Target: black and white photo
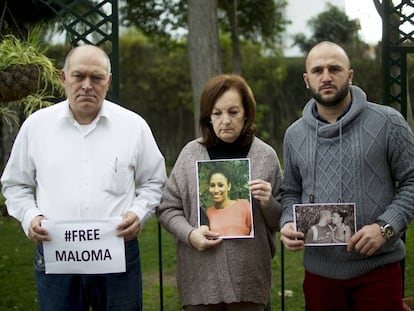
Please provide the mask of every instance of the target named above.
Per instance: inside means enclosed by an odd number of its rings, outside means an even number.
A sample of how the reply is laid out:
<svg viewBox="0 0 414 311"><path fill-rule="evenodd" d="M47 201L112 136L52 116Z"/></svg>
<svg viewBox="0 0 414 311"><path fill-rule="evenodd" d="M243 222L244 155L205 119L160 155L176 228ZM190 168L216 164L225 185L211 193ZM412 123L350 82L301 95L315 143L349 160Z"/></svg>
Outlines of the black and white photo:
<svg viewBox="0 0 414 311"><path fill-rule="evenodd" d="M293 206L294 212L295 223L297 231L302 231L305 235L305 246L346 245L351 237L355 232L355 204L351 203L339 203L335 204L296 204Z"/></svg>

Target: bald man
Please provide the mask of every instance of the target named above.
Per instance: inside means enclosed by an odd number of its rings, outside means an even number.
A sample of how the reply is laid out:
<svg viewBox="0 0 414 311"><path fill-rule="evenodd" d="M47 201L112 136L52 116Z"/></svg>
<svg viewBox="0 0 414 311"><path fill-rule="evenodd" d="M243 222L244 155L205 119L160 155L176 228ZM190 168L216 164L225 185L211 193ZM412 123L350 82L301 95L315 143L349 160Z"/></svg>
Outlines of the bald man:
<svg viewBox="0 0 414 311"><path fill-rule="evenodd" d="M402 299L402 280L399 262L405 255L405 246L400 237L414 217L414 136L406 121L399 112L390 107L369 102L363 90L352 84L354 72L351 68L349 58L343 48L333 42L322 42L315 45L309 52L306 59L306 70L303 76L305 86L313 96L305 105L302 116L287 129L284 140L284 180L282 186L282 197L281 238L286 248L292 251L304 250L304 291L307 311L334 310L397 310L403 310ZM338 202L355 203L357 230L346 246L304 247L304 234L294 229L292 205L300 203L327 203L334 204Z"/></svg>

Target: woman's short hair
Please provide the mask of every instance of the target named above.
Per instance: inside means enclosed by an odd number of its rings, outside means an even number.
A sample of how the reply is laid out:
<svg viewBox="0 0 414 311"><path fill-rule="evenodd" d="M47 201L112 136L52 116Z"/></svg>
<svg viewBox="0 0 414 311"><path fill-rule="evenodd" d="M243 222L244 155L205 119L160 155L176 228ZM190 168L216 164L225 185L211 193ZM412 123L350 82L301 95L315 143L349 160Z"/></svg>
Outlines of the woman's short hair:
<svg viewBox="0 0 414 311"><path fill-rule="evenodd" d="M205 85L200 97L200 113L199 124L202 136L202 142L207 148L216 145L219 140L214 132L211 120L211 116L217 99L223 95L227 91L231 89L237 90L241 97L243 107L245 111L245 123L240 135L240 139L239 140L242 145L248 145L253 139L256 129L254 122L256 111L256 102L253 93L245 80L240 75L234 74L221 74L210 79Z"/></svg>

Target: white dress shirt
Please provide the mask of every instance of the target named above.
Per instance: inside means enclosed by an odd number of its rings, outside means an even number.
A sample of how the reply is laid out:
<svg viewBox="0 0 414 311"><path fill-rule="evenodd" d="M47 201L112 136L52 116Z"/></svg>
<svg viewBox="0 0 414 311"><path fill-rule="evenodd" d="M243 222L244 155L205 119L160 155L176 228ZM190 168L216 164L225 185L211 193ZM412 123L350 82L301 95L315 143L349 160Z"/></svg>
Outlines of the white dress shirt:
<svg viewBox="0 0 414 311"><path fill-rule="evenodd" d="M128 211L134 212L140 219L142 224L152 216L160 201L164 184L166 180L165 161L145 120L138 115L116 104L105 100L96 119L89 126L81 126L74 119L66 100L52 106L39 110L28 117L22 126L14 143L10 157L1 178L2 188L9 214L20 221L26 234L31 221L36 215L43 215L48 219L65 220L96 219L121 215Z"/></svg>

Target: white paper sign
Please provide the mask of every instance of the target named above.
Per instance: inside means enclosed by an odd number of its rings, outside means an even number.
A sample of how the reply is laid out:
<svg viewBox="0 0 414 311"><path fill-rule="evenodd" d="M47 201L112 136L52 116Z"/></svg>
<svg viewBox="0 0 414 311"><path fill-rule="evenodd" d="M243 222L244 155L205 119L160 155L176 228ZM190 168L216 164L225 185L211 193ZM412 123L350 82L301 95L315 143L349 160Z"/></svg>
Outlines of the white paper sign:
<svg viewBox="0 0 414 311"><path fill-rule="evenodd" d="M116 226L122 221L122 217L114 217L97 220L62 221L46 220L42 220L42 224L48 231L51 241L43 242L46 273L53 274L94 274L126 272L124 238L116 236Z"/></svg>

